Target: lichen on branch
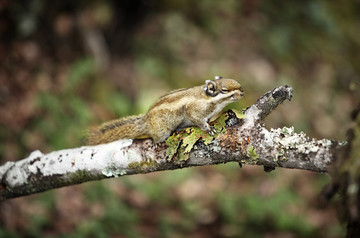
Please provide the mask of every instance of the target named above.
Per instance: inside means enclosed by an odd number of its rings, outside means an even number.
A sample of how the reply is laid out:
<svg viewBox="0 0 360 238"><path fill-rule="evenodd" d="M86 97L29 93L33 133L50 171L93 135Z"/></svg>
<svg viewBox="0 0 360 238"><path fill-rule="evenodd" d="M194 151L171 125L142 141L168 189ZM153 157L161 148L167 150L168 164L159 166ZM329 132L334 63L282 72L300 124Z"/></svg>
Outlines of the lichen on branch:
<svg viewBox="0 0 360 238"><path fill-rule="evenodd" d="M310 139L303 133L296 133L292 127L268 130L259 123L280 104L287 99L290 100L292 96L292 88L288 86L281 86L268 92L249 107L242 112L229 110L211 125L218 131L213 137L197 128L189 128L172 136L165 142L154 145L151 139L141 140L121 140L106 144L94 146L86 146L78 148L56 151L46 154L36 151L26 158L15 162L8 162L0 167L0 200L16 197L89 181L135 174L197 166L208 165L231 162L245 163L255 165L263 165L269 168L278 167L294 168L326 172L329 166L333 161L335 151L343 145L336 141Z"/></svg>

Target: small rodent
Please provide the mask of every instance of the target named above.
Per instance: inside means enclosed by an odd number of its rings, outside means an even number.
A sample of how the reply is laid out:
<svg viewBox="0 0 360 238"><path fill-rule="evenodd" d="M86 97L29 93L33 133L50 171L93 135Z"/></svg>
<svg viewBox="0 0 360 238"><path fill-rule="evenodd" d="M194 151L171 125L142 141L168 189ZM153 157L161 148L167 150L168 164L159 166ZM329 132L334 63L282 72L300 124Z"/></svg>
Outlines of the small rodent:
<svg viewBox="0 0 360 238"><path fill-rule="evenodd" d="M88 136L86 144L93 145L107 143L121 139L131 139L152 138L155 143L164 141L175 131L192 126L197 126L210 134L214 134L214 129L208 123L213 117L220 113L225 106L240 99L244 94L241 86L236 80L216 76L214 80L206 80L205 85L197 86L191 88L174 90L166 94L159 98L146 114L126 117L107 122L97 128L89 130Z"/></svg>

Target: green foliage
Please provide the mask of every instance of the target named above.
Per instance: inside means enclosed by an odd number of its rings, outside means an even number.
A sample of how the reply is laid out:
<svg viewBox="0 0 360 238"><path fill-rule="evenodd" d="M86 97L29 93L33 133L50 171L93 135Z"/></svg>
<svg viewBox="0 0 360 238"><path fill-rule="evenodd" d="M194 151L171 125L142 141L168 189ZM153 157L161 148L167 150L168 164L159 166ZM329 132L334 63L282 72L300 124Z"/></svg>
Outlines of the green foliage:
<svg viewBox="0 0 360 238"><path fill-rule="evenodd" d="M276 57L277 60L307 60L308 56L313 57L314 52L314 48L320 50L320 54L324 55L328 53L321 50L328 50L335 51L334 44L339 39L341 34L336 26L335 20L325 1L306 1L289 3L289 2L276 1L271 3L265 2L261 6L268 21L268 27L264 27L260 33L265 44L264 50L268 52L272 57Z"/></svg>
<svg viewBox="0 0 360 238"><path fill-rule="evenodd" d="M84 58L86 59L81 59L74 62L71 66L69 74L68 79L65 84L64 87L65 92L72 92L79 88L88 78L92 76L96 73L94 61L93 60L89 58Z"/></svg>
<svg viewBox="0 0 360 238"><path fill-rule="evenodd" d="M264 197L257 195L248 195L241 197L220 194L218 199L221 213L227 224L234 229L233 237L262 237L264 233L272 231L292 232L290 234L296 234L295 237L316 237L316 229L303 218L299 217L295 214L291 214L287 208L292 206L294 207L298 206L301 200L297 195L287 190L283 190L276 193L269 197Z"/></svg>
<svg viewBox="0 0 360 238"><path fill-rule="evenodd" d="M62 237L100 237L98 238L111 236L115 234L122 234L127 237L140 237L138 232L135 228L137 221L137 214L122 201L118 199L113 196L106 197L105 215L97 219L90 219L84 222L80 222L77 226L74 232L70 234Z"/></svg>
<svg viewBox="0 0 360 238"><path fill-rule="evenodd" d="M18 238L22 236L14 231L9 231L4 229L0 227L0 237L7 238Z"/></svg>
<svg viewBox="0 0 360 238"><path fill-rule="evenodd" d="M132 180L127 177L124 177L124 182L127 188L131 189L132 190L138 191L142 194L146 196L151 202L156 203L161 203L165 205L169 203L170 201L170 197L168 196L164 196L164 194L167 194L168 189L172 186L171 184L167 184L166 182L159 181L152 183L147 184L147 186L143 186L143 184L140 180L140 182ZM162 183L162 185L158 186L159 183Z"/></svg>
<svg viewBox="0 0 360 238"><path fill-rule="evenodd" d="M183 136L183 140L182 145L184 149L184 152L182 153L189 154L192 149L195 143L198 141L201 136L199 136L200 131L198 129L200 128L186 128L185 130L188 134L188 136L184 137Z"/></svg>
<svg viewBox="0 0 360 238"><path fill-rule="evenodd" d="M197 141L201 141L206 145L210 144L212 140L220 134L225 132L225 128L227 116L226 113L222 113L215 121L210 124L213 126L216 132L214 136L212 136L208 133L203 131L197 127L190 127L180 132L175 133L166 140L166 144L168 147L166 151L166 156L170 162L174 157L176 155L175 163L181 164L185 162L189 158L189 154Z"/></svg>
<svg viewBox="0 0 360 238"><path fill-rule="evenodd" d="M91 207L91 203L100 203L104 205L104 212L102 216L98 218L93 218L79 223L76 228L71 234L67 234L65 237L104 237L108 237L117 234L122 234L128 237L139 237L139 232L134 228L137 226L138 218L137 212L127 204L124 200L120 199L105 185L103 181L95 182L85 190L85 197Z"/></svg>
<svg viewBox="0 0 360 238"><path fill-rule="evenodd" d="M166 153L166 157L167 155L168 160L171 160L176 153L177 153L179 146L181 142L181 138L180 134L176 134L175 132L175 134L171 136L166 140L166 144L168 148L167 147Z"/></svg>
<svg viewBox="0 0 360 238"><path fill-rule="evenodd" d="M87 105L87 103L78 93L79 89L85 84L85 80L94 74L94 66L91 60L86 59L80 60L74 64L69 73L69 79L61 90L56 94L52 92L44 92L38 95L37 102L37 108L44 116L35 121L34 128L40 131L54 148L59 149L66 147L72 147L80 144L84 130L91 120L91 114Z"/></svg>
<svg viewBox="0 0 360 238"><path fill-rule="evenodd" d="M250 159L251 162L256 163L256 161L259 157L259 156L256 152L255 148L252 146L250 146L249 148L248 146L247 155Z"/></svg>
<svg viewBox="0 0 360 238"><path fill-rule="evenodd" d="M237 115L235 116L239 119L244 119L246 116L243 112L235 109L230 109Z"/></svg>

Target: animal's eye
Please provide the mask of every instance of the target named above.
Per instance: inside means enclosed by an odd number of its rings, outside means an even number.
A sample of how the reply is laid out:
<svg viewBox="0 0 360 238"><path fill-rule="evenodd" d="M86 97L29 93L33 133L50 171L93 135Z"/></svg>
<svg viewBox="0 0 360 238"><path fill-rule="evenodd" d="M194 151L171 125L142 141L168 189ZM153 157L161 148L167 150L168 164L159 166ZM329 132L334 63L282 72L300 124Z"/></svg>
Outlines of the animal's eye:
<svg viewBox="0 0 360 238"><path fill-rule="evenodd" d="M224 88L220 91L222 91L222 93L228 93L230 91L228 89Z"/></svg>

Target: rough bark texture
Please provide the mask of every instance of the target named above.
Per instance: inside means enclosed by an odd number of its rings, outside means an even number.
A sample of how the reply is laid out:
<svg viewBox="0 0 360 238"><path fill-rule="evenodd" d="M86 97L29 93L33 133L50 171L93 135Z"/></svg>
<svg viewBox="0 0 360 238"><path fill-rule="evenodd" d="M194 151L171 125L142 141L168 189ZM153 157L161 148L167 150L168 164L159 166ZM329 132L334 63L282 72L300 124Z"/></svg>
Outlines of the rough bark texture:
<svg viewBox="0 0 360 238"><path fill-rule="evenodd" d="M324 172L328 171L328 166L333 162L335 151L342 145L338 142L324 139L320 140L308 138L303 132L295 133L293 128L281 128L268 130L260 124L261 120L286 99L290 100L292 96L292 88L288 86L281 86L267 93L244 111L246 117L239 120L231 110L227 112L228 118L226 122L227 126L226 132L220 135L208 145L201 142L196 143L187 160L179 164L174 157L170 162L166 155L166 146L164 142L154 147L152 140L121 140L108 144L55 151L48 154L43 154L39 151L32 152L28 158L15 162L8 162L0 167L0 200L21 196L88 181L134 174L196 166L224 163L233 161L243 164L264 165L267 170L277 167L293 168Z"/></svg>

